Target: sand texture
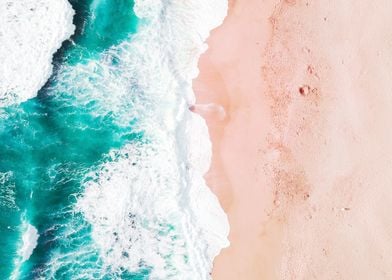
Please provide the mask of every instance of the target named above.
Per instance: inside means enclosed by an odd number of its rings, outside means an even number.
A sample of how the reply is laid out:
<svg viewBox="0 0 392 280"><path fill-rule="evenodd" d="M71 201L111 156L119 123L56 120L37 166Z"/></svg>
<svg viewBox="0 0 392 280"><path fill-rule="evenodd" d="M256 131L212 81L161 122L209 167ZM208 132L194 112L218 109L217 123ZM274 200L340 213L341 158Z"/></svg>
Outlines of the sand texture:
<svg viewBox="0 0 392 280"><path fill-rule="evenodd" d="M229 217L231 246L223 251L214 261L213 280L310 279L392 279L392 217L389 213L392 202L392 131L389 127L392 119L392 2L388 0L311 0L307 1L237 0L230 2L229 14L222 25L214 31L208 41L209 49L200 59L200 76L193 82L198 102L191 108L206 118L213 147L212 165L206 177L208 184L216 194Z"/></svg>

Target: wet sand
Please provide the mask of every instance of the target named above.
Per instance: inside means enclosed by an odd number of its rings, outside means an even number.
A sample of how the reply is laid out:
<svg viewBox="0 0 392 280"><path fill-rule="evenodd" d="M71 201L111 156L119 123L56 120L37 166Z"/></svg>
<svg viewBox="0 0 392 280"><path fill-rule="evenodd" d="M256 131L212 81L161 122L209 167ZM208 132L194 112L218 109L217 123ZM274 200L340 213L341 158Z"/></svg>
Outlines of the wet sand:
<svg viewBox="0 0 392 280"><path fill-rule="evenodd" d="M392 117L392 3L386 0L339 1L335 0L301 1L237 0L230 2L229 13L222 26L213 31L208 41L209 49L200 59L200 76L193 82L198 102L192 109L206 118L213 147L213 156L210 170L206 176L208 184L217 195L229 218L231 246L223 251L214 262L213 279L223 280L240 279L392 279L392 215L388 214L392 199L392 132L389 127Z"/></svg>

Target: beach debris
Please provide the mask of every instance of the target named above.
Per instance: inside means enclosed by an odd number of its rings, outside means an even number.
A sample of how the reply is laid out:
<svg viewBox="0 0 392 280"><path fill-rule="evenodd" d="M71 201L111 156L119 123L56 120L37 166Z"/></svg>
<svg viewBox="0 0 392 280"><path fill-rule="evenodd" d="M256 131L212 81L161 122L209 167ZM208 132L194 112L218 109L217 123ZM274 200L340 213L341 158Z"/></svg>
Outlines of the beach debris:
<svg viewBox="0 0 392 280"><path fill-rule="evenodd" d="M308 65L307 70L309 74L313 74L314 72L314 67L312 65Z"/></svg>
<svg viewBox="0 0 392 280"><path fill-rule="evenodd" d="M299 88L299 93L303 96L304 96L308 95L310 91L310 87L308 85L304 85L300 87Z"/></svg>
<svg viewBox="0 0 392 280"><path fill-rule="evenodd" d="M226 112L224 107L218 104L214 103L209 103L205 104L195 104L188 107L190 111L201 115L208 118L212 118L216 120L223 121L226 117Z"/></svg>

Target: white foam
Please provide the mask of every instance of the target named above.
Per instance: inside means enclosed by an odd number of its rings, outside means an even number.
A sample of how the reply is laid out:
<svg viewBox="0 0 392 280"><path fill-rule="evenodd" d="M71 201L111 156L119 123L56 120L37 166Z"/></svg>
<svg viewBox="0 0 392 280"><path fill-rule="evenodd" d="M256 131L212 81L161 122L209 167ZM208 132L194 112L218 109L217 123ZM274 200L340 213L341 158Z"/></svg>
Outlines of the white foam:
<svg viewBox="0 0 392 280"><path fill-rule="evenodd" d="M22 262L23 262L29 259L34 250L37 245L38 240L39 236L37 229L32 225L30 224L26 224L26 229L22 237L22 246L20 249L19 254L22 258Z"/></svg>
<svg viewBox="0 0 392 280"><path fill-rule="evenodd" d="M21 0L17 1L1 0L0 6L0 107L24 101L35 96L37 92L45 83L51 74L52 70L52 57L56 50L60 48L62 42L71 36L74 31L74 26L72 23L74 12L68 1L64 0Z"/></svg>
<svg viewBox="0 0 392 280"><path fill-rule="evenodd" d="M107 267L115 271L127 270L136 271L141 267L152 267L150 279L209 279L213 259L223 247L228 246L227 236L229 229L227 218L217 199L206 185L203 177L210 164L211 146L206 125L202 118L188 110L189 104L195 103L191 80L198 75L197 63L199 56L208 47L203 43L211 30L222 22L227 10L227 0L176 0L172 1L148 0L137 0L134 12L146 22L132 40L112 49L107 55L118 56L122 74L110 83L119 83L118 90L110 90L112 101L104 102L111 105L121 103L114 100L125 93L120 85L130 84L128 91L134 91L131 95L134 101L130 110L138 115L138 124L143 131L146 142L130 144L118 151L112 151L105 164L86 176L84 195L78 199L78 207L93 226L92 236L101 251L102 259ZM127 96L118 100L130 100Z"/></svg>
<svg viewBox="0 0 392 280"><path fill-rule="evenodd" d="M13 181L13 176L14 176L13 172L9 171L7 172L0 172L0 206L6 208L14 210L20 210L17 205L16 202L16 187Z"/></svg>
<svg viewBox="0 0 392 280"><path fill-rule="evenodd" d="M23 263L29 259L37 245L39 236L38 231L34 226L30 224L25 220L23 220L22 227L23 231L22 240L20 247L18 251L18 257L15 261L15 268L12 273L10 277L11 280L15 280L20 279L20 270Z"/></svg>

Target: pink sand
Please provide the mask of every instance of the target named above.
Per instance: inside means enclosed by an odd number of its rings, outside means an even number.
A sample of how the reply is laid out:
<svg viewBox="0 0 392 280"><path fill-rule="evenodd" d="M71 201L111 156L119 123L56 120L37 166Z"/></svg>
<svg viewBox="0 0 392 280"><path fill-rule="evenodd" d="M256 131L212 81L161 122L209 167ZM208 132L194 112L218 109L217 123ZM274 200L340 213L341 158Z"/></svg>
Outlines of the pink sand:
<svg viewBox="0 0 392 280"><path fill-rule="evenodd" d="M206 177L209 185L219 198L229 217L231 246L223 251L215 260L213 278L218 280L305 279L392 279L392 216L389 212L392 201L392 117L392 1L350 0L345 1L331 0L306 1L238 0L230 2L229 14L221 27L215 30L208 41L209 49L200 60L201 73L193 84L198 98L194 110L206 118L213 145L212 167Z"/></svg>

